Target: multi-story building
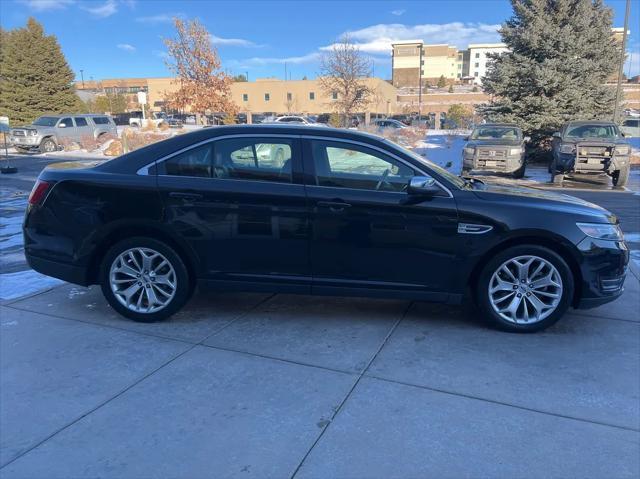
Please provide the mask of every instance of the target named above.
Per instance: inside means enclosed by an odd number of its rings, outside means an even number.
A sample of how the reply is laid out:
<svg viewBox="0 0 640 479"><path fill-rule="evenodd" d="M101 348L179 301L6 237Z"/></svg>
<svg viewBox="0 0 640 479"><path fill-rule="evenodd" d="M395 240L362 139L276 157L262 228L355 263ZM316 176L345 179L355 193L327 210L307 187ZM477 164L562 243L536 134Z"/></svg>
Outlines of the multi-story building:
<svg viewBox="0 0 640 479"><path fill-rule="evenodd" d="M482 84L482 77L486 76L488 64L492 61L489 57L490 54L501 54L508 51L508 49L506 45L502 43L495 43L493 44L471 44L468 46L469 62L469 68L467 76L472 78L473 83L478 84Z"/></svg>
<svg viewBox="0 0 640 479"><path fill-rule="evenodd" d="M411 40L392 44L392 82L395 87L418 87L421 78L423 84L437 82L442 76L450 83L456 81L458 72L458 57L456 48L447 44L440 44L426 45L420 40Z"/></svg>

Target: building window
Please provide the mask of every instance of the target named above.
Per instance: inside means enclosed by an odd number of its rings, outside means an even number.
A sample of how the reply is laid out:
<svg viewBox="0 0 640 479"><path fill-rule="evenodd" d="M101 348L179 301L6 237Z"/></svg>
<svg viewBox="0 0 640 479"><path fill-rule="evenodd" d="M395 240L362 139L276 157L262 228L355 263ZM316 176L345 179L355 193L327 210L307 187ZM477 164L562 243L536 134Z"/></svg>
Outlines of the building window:
<svg viewBox="0 0 640 479"><path fill-rule="evenodd" d="M242 98L244 102L247 102L248 100L248 93L247 95L246 93L242 95Z"/></svg>
<svg viewBox="0 0 640 479"><path fill-rule="evenodd" d="M424 65L424 60L421 60L421 65Z"/></svg>
<svg viewBox="0 0 640 479"><path fill-rule="evenodd" d="M315 100L315 94L314 92L310 92L309 95L309 99L311 100Z"/></svg>
<svg viewBox="0 0 640 479"><path fill-rule="evenodd" d="M333 100L337 100L338 98L338 93L334 91L333 93L332 91L332 98Z"/></svg>
<svg viewBox="0 0 640 479"><path fill-rule="evenodd" d="M479 63L477 61L475 64L476 69L477 68L479 67Z"/></svg>
<svg viewBox="0 0 640 479"><path fill-rule="evenodd" d="M461 78L461 74L459 72L457 75L457 78Z"/></svg>
<svg viewBox="0 0 640 479"><path fill-rule="evenodd" d="M270 95L269 93L265 93L264 95L264 99L265 101L269 101L270 99Z"/></svg>
<svg viewBox="0 0 640 479"><path fill-rule="evenodd" d="M480 58L480 53L476 53L475 56L476 60L478 58Z"/></svg>
<svg viewBox="0 0 640 479"><path fill-rule="evenodd" d="M292 101L292 93L288 92L287 95L287 101Z"/></svg>
<svg viewBox="0 0 640 479"><path fill-rule="evenodd" d="M474 73L475 78L476 77L480 76L479 75L477 71L475 72Z"/></svg>
<svg viewBox="0 0 640 479"><path fill-rule="evenodd" d="M461 70L462 69L462 65L460 64L458 64L458 70Z"/></svg>

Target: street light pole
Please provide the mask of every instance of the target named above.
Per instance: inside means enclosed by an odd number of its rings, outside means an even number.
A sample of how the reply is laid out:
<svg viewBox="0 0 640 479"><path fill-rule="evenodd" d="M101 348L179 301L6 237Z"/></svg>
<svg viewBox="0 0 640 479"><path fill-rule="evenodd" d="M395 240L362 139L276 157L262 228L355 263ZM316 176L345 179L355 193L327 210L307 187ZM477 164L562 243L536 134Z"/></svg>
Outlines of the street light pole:
<svg viewBox="0 0 640 479"><path fill-rule="evenodd" d="M618 74L616 93L616 99L614 108L613 121L618 122L622 89L622 82L624 63L626 56L626 45L628 26L630 11L630 0L626 0L626 7L623 33L621 51Z"/></svg>
<svg viewBox="0 0 640 479"><path fill-rule="evenodd" d="M418 97L419 95L418 102L418 124L421 120L422 100L422 65L423 57L422 59L423 51L422 45L420 45L419 66L419 82Z"/></svg>
<svg viewBox="0 0 640 479"><path fill-rule="evenodd" d="M80 69L81 78L82 88L84 91L85 87L83 73L83 69Z"/></svg>

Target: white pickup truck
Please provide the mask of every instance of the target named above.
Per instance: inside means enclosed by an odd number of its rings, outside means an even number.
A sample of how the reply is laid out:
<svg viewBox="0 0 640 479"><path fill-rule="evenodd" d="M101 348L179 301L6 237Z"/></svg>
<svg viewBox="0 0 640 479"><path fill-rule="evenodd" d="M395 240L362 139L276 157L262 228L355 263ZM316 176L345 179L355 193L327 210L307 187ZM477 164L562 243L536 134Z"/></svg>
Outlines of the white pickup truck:
<svg viewBox="0 0 640 479"><path fill-rule="evenodd" d="M166 113L162 112L152 112L150 116L144 120L140 117L133 117L129 119L129 125L133 127L140 127L144 126L148 122L152 122L155 127L157 127L162 123L167 121Z"/></svg>

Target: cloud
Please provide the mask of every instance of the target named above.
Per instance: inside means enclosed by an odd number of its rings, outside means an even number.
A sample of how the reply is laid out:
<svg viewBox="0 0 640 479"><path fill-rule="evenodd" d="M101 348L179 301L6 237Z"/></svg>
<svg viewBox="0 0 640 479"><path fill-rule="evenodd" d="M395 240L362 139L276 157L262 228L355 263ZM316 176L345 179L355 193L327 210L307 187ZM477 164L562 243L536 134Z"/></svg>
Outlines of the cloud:
<svg viewBox="0 0 640 479"><path fill-rule="evenodd" d="M34 11L41 12L53 10L63 9L73 4L75 0L21 0L20 3L24 4L30 9Z"/></svg>
<svg viewBox="0 0 640 479"><path fill-rule="evenodd" d="M390 12L392 15L399 16L403 15L406 11L405 9L398 9Z"/></svg>
<svg viewBox="0 0 640 479"><path fill-rule="evenodd" d="M114 14L118 11L118 5L116 0L106 0L106 2L98 6L92 7L82 6L81 8L98 17L106 18Z"/></svg>
<svg viewBox="0 0 640 479"><path fill-rule="evenodd" d="M168 53L168 52L161 50L153 50L152 53L155 56L164 60L166 60L170 58L170 56Z"/></svg>
<svg viewBox="0 0 640 479"><path fill-rule="evenodd" d="M497 31L501 26L496 24L472 23L453 22L444 24L421 24L412 26L401 24L380 24L353 31L344 32L364 52L374 54L391 54L391 44L400 41L407 40L420 39L429 44L449 44L461 48L466 48L469 43L492 43L501 41ZM334 45L328 45L319 49L323 50L330 50Z"/></svg>
<svg viewBox="0 0 640 479"><path fill-rule="evenodd" d="M184 18L186 15L183 13L166 13L164 14L160 14L148 16L137 17L135 20L136 22L148 24L153 24L172 23L175 18Z"/></svg>
<svg viewBox="0 0 640 479"><path fill-rule="evenodd" d="M636 51L627 51L627 57L624 68L624 72L630 77L632 77L640 74L640 52L636 50Z"/></svg>
<svg viewBox="0 0 640 479"><path fill-rule="evenodd" d="M288 64L297 64L312 63L318 60L321 55L319 52L313 52L308 54L300 56L280 57L254 57L242 60L230 60L225 64L232 68L248 68L253 67L287 63Z"/></svg>
<svg viewBox="0 0 640 479"><path fill-rule="evenodd" d="M217 35L210 34L210 40L212 44L219 45L235 46L246 47L259 47L262 45L258 45L251 41L245 39L235 38L224 38L216 36Z"/></svg>
<svg viewBox="0 0 640 479"><path fill-rule="evenodd" d="M123 43L117 45L117 48L129 52L135 52L136 50L137 49L133 46L129 44Z"/></svg>

